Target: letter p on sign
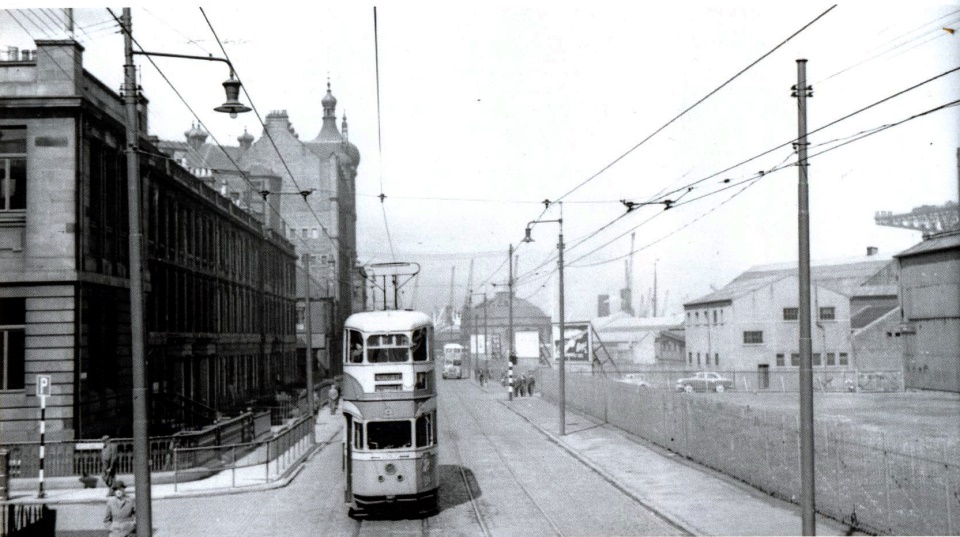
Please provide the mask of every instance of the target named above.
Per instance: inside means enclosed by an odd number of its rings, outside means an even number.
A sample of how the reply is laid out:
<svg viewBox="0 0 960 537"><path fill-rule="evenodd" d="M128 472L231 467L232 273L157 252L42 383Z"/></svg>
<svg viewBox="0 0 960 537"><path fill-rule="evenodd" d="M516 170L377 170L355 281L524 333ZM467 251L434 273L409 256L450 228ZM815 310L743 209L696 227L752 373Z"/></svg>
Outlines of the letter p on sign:
<svg viewBox="0 0 960 537"><path fill-rule="evenodd" d="M36 395L39 397L46 397L51 395L51 375L36 375Z"/></svg>

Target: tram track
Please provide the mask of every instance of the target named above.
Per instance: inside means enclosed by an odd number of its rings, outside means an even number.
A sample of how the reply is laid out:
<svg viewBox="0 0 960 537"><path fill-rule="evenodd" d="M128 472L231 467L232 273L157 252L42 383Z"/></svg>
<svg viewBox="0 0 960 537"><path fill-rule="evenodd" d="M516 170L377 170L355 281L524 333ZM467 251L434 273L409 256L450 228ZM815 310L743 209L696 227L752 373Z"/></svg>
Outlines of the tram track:
<svg viewBox="0 0 960 537"><path fill-rule="evenodd" d="M517 474L506 456L482 426L481 422L474 411L465 402L461 393L457 390L457 402L477 425L476 430L480 432L502 463L502 467L506 469L516 483L518 487L533 505L556 535L563 536L564 534L553 519L533 496L530 491ZM473 495L465 472L462 464L458 464L463 479L466 485L470 499L476 513L478 523L486 536L493 535L482 521L483 519L478 503ZM462 460L458 449L456 458Z"/></svg>

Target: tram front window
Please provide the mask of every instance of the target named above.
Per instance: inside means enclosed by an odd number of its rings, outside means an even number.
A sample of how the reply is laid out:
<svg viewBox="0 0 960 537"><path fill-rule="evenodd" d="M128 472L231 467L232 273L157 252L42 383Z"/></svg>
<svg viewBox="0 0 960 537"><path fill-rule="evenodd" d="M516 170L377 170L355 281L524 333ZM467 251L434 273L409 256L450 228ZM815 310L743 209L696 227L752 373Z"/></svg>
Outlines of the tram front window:
<svg viewBox="0 0 960 537"><path fill-rule="evenodd" d="M384 363L407 362L409 358L409 338L403 334L380 334L367 337L367 359L369 363Z"/></svg>
<svg viewBox="0 0 960 537"><path fill-rule="evenodd" d="M408 448L412 446L412 434L410 421L379 421L367 423L367 444L369 449L374 450Z"/></svg>

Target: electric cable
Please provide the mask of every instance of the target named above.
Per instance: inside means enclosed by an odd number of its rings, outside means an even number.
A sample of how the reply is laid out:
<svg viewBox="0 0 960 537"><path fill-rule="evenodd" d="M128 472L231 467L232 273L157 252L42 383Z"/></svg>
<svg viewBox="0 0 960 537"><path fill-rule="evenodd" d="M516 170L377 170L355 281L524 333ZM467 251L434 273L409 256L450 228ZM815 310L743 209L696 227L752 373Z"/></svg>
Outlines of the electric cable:
<svg viewBox="0 0 960 537"><path fill-rule="evenodd" d="M705 96L673 118L621 155L579 184L553 201L562 200L588 183L614 165L693 109L718 92L733 81L787 43L823 17L838 5L835 4L829 8L754 61Z"/></svg>

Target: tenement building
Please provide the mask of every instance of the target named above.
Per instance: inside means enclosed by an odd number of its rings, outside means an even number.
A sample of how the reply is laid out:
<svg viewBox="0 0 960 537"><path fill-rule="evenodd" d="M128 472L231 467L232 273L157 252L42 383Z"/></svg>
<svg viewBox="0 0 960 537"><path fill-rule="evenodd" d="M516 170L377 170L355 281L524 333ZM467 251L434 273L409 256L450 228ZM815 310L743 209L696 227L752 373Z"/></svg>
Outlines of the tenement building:
<svg viewBox="0 0 960 537"><path fill-rule="evenodd" d="M237 138L237 146L209 142L207 133L194 124L185 133L185 141L160 141L160 148L214 188L268 222L271 228L287 237L295 246L299 261L298 273L302 273L304 256L310 254L310 273L313 362L319 372L334 376L340 372L340 330L346 317L355 311L362 311L366 299L364 282L356 263L356 177L361 155L356 146L349 142L347 118L344 114L339 130L336 119L336 100L328 82L326 93L319 102L323 109L322 128L312 140L302 141L292 125L287 110L276 110L267 114L263 130L258 139L246 131ZM306 279L302 274L298 276L298 344L300 360L305 360L304 296Z"/></svg>
<svg viewBox="0 0 960 537"><path fill-rule="evenodd" d="M2 345L0 436L6 442L36 439L39 402L34 387L38 374L52 378L52 393L47 399L47 440L130 434L132 405L127 185L124 108L120 96L83 69L83 48L73 40L36 41L37 53L0 62L0 334ZM285 236L167 156L147 137L147 99L140 100L140 125L145 329L152 435L227 413L297 377L295 369L295 249Z"/></svg>

